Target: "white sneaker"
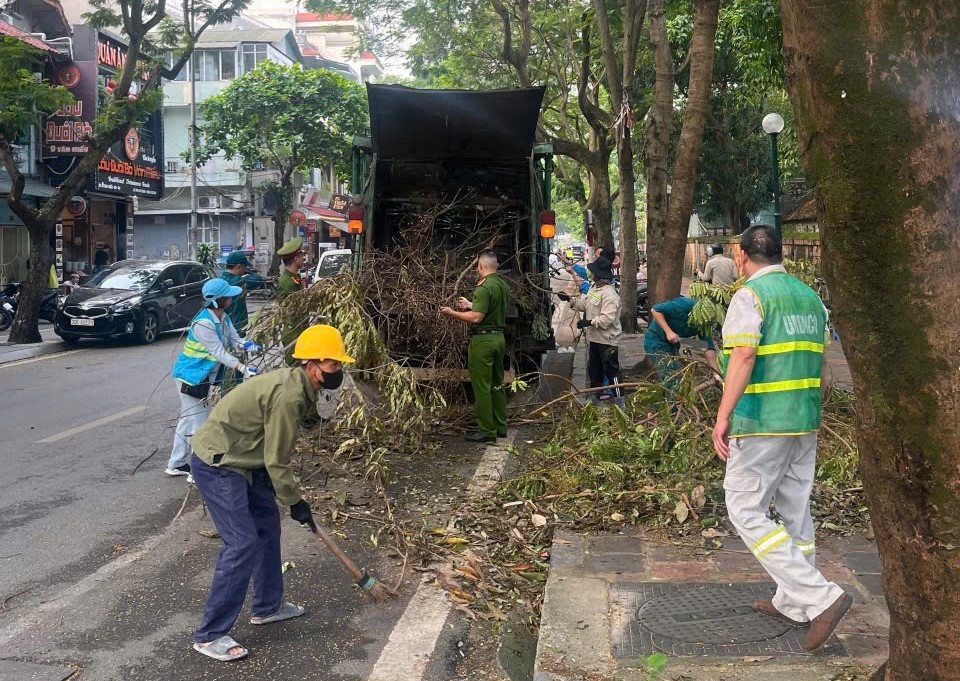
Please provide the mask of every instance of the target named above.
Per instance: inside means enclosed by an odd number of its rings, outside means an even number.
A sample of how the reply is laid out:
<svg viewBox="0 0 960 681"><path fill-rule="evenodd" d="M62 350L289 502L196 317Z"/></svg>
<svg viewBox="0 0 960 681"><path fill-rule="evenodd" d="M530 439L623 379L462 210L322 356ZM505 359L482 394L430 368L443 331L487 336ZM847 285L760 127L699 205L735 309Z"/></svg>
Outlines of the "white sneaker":
<svg viewBox="0 0 960 681"><path fill-rule="evenodd" d="M188 473L187 476L187 480L186 480L188 484L195 484L195 480L192 474Z"/></svg>
<svg viewBox="0 0 960 681"><path fill-rule="evenodd" d="M172 476L189 476L189 469L188 465L186 465L176 468L168 468L164 471L167 475Z"/></svg>

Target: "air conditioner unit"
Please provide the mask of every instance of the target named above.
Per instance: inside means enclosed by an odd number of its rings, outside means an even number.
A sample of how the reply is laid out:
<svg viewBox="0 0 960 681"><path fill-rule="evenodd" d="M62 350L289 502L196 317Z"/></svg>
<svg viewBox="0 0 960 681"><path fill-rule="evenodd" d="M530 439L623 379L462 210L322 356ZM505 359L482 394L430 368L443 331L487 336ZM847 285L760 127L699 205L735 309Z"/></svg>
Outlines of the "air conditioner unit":
<svg viewBox="0 0 960 681"><path fill-rule="evenodd" d="M219 208L220 204L220 197L216 195L210 196L202 196L198 197L198 207L201 209L212 209Z"/></svg>
<svg viewBox="0 0 960 681"><path fill-rule="evenodd" d="M235 194L231 196L232 203L232 207L238 209L244 207L245 203L243 193L239 194Z"/></svg>

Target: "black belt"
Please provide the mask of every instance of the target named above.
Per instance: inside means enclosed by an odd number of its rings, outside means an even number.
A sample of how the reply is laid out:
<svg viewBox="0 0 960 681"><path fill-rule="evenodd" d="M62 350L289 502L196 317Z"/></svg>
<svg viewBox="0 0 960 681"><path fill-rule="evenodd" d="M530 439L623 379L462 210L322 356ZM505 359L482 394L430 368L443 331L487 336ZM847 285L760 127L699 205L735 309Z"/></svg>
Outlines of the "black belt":
<svg viewBox="0 0 960 681"><path fill-rule="evenodd" d="M503 329L475 329L470 331L471 336L481 335L496 334L503 334Z"/></svg>

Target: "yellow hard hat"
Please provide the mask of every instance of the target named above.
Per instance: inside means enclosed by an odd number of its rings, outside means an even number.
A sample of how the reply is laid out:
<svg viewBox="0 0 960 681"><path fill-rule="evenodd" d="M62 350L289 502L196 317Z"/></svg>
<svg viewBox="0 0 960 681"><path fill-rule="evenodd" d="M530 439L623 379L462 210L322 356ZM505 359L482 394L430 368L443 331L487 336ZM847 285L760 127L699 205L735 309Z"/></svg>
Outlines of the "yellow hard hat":
<svg viewBox="0 0 960 681"><path fill-rule="evenodd" d="M302 360L333 360L345 363L354 363L355 359L346 354L344 343L340 332L334 327L327 325L314 325L302 332L296 342L293 357Z"/></svg>

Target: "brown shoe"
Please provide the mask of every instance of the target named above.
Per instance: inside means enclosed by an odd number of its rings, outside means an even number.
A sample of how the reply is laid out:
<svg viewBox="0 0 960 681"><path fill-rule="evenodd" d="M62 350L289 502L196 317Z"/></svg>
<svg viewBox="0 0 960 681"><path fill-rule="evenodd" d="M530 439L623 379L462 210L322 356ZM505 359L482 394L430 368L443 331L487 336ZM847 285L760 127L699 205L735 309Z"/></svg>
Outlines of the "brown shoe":
<svg viewBox="0 0 960 681"><path fill-rule="evenodd" d="M753 602L753 610L761 614L773 617L785 622L794 627L805 627L810 623L805 621L800 621L792 619L781 613L773 604L771 599L758 599Z"/></svg>
<svg viewBox="0 0 960 681"><path fill-rule="evenodd" d="M824 645L839 623L846 614L853 603L853 598L849 595L844 593L822 613L811 621L807 634L801 645L806 652L813 652L819 649Z"/></svg>

